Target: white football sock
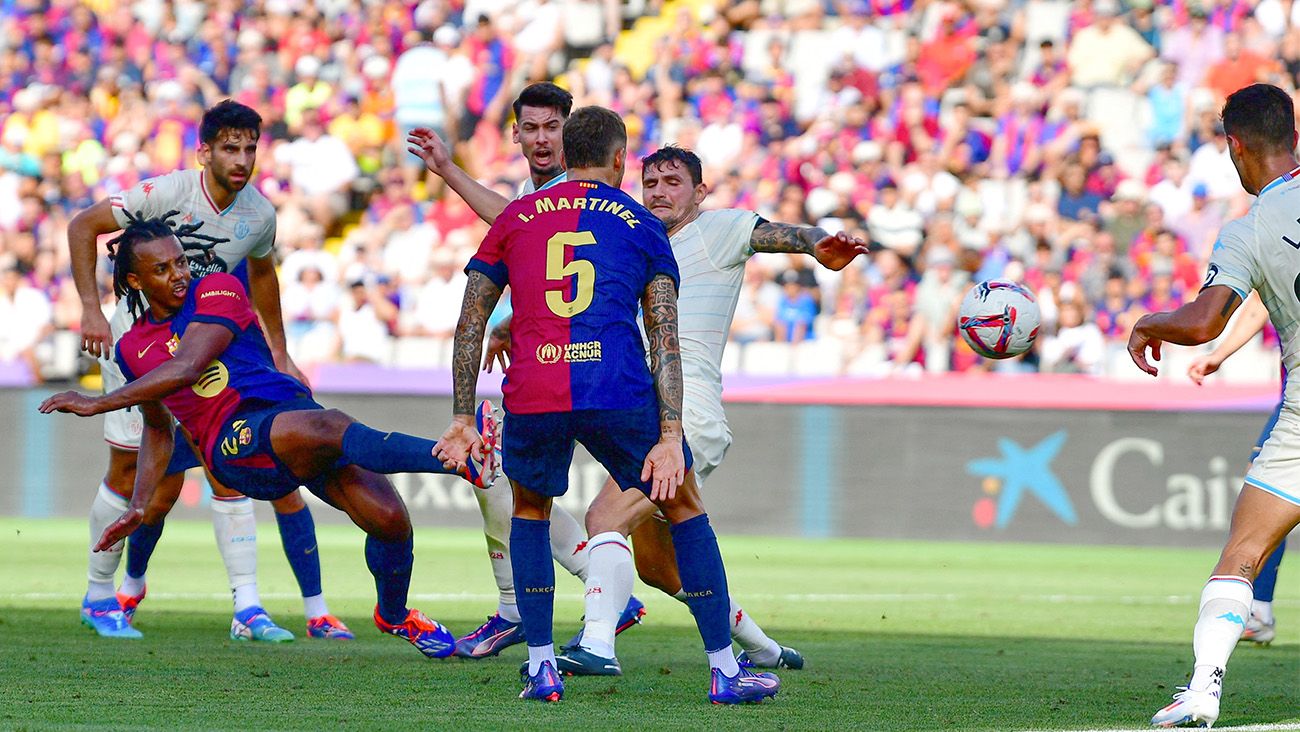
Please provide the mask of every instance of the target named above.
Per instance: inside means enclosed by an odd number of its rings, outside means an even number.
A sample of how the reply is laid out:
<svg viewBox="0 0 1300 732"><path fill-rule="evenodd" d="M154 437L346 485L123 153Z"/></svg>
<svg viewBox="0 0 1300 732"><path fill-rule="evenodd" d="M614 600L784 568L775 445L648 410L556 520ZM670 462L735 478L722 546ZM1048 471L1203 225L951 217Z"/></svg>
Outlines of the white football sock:
<svg viewBox="0 0 1300 732"><path fill-rule="evenodd" d="M125 573L123 579L119 586L118 591L125 595L132 596L138 596L144 591L146 584L146 580L144 576L137 578Z"/></svg>
<svg viewBox="0 0 1300 732"><path fill-rule="evenodd" d="M1265 624L1270 625L1274 623L1273 607L1273 603L1269 601L1254 600L1252 604L1252 613L1260 619Z"/></svg>
<svg viewBox="0 0 1300 732"><path fill-rule="evenodd" d="M781 646L768 637L764 632L740 606L732 598L730 604L731 637L747 654L749 660L757 665L767 667L775 665L780 658Z"/></svg>
<svg viewBox="0 0 1300 732"><path fill-rule="evenodd" d="M89 519L88 585L87 598L92 602L115 596L114 578L122 557L125 541L120 541L104 552L95 552L93 548L103 534L104 530L124 513L128 502L101 482L93 499Z"/></svg>
<svg viewBox="0 0 1300 732"><path fill-rule="evenodd" d="M554 669L556 663L554 652L554 643L543 646L528 646L528 652L529 656L528 665L528 672L530 676L535 675L539 672L542 663L549 661Z"/></svg>
<svg viewBox="0 0 1300 732"><path fill-rule="evenodd" d="M588 545L587 532L572 514L557 504L553 504L550 516L552 554L555 560L571 574L584 581L588 578L589 555L585 549Z"/></svg>
<svg viewBox="0 0 1300 732"><path fill-rule="evenodd" d="M499 602L498 606L497 613L502 619L512 623L521 623L522 619L516 604L510 603Z"/></svg>
<svg viewBox="0 0 1300 732"><path fill-rule="evenodd" d="M611 658L615 656L614 644L618 620L631 595L634 578L634 567L630 548L625 538L618 532L604 532L593 537L586 551L589 555L588 574L586 582L584 629L580 646L591 653L602 658Z"/></svg>
<svg viewBox="0 0 1300 732"><path fill-rule="evenodd" d="M486 490L474 490L484 522L484 533L492 570L499 592L499 612L503 618L512 622L519 622L509 549L509 538L510 524L513 511L513 495L509 482L500 481ZM504 609L509 610L513 617L508 617Z"/></svg>
<svg viewBox="0 0 1300 732"><path fill-rule="evenodd" d="M234 500L212 500L214 532L219 551L223 560L234 597L235 612L260 604L256 586L257 553L256 534L256 522L252 499L241 498Z"/></svg>
<svg viewBox="0 0 1300 732"><path fill-rule="evenodd" d="M739 666L730 646L714 651L707 651L708 660L711 668L719 669L724 675L730 678L735 677L739 672Z"/></svg>
<svg viewBox="0 0 1300 732"><path fill-rule="evenodd" d="M1201 597L1199 615L1194 632L1194 647L1195 663L1193 676L1188 688L1195 690L1204 690L1213 683L1221 683L1224 668L1243 631L1250 612L1252 597L1251 583L1243 578L1234 576L1213 576L1206 584Z"/></svg>
<svg viewBox="0 0 1300 732"><path fill-rule="evenodd" d="M329 614L328 606L322 593L309 597L303 597L304 613L308 620Z"/></svg>

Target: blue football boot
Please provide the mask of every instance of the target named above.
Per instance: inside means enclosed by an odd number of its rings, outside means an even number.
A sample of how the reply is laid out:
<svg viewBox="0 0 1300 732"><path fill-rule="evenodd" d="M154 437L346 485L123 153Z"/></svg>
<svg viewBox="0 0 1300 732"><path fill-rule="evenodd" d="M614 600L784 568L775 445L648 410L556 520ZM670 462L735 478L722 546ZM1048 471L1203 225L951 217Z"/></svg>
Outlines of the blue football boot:
<svg viewBox="0 0 1300 732"><path fill-rule="evenodd" d="M787 647L781 646L780 654L775 664L771 665L757 663L751 660L746 652L742 652L736 659L742 665L748 664L757 667L797 670L803 669L804 665L804 660L801 654L797 650Z"/></svg>
<svg viewBox="0 0 1300 732"><path fill-rule="evenodd" d="M780 680L776 675L769 672L757 672L747 665L742 665L735 677L726 677L717 667L711 670L711 686L708 697L713 704L734 704L760 702L764 699L774 697L780 688Z"/></svg>
<svg viewBox="0 0 1300 732"><path fill-rule="evenodd" d="M522 699L532 699L549 702L557 702L562 699L564 691L563 680L549 661L545 661L541 665L536 675L528 675L526 664L522 674L524 687L519 696Z"/></svg>
<svg viewBox="0 0 1300 732"><path fill-rule="evenodd" d="M457 640L455 644L455 656L477 659L498 655L504 648L526 641L522 624L505 620L499 614L495 614L473 632Z"/></svg>
<svg viewBox="0 0 1300 732"><path fill-rule="evenodd" d="M142 637L141 633L131 626L123 611L118 600L114 595L94 602L89 601L88 597L84 599L80 614L82 624L93 629L100 636L117 638L138 639Z"/></svg>
<svg viewBox="0 0 1300 732"><path fill-rule="evenodd" d="M271 619L264 609L258 606L252 606L236 613L232 619L230 635L231 640L271 642L280 643L294 641L294 635L289 631L276 625Z"/></svg>

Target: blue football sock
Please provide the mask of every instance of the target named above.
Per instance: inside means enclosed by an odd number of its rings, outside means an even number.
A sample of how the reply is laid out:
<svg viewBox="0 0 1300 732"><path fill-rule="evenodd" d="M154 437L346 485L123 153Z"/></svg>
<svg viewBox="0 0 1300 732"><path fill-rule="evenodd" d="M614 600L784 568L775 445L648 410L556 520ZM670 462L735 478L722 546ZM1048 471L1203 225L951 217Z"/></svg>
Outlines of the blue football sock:
<svg viewBox="0 0 1300 732"><path fill-rule="evenodd" d="M706 651L715 651L731 647L729 615L730 602L728 595L725 571L715 535L709 523L707 514L703 514L670 527L685 599L694 617Z"/></svg>
<svg viewBox="0 0 1300 732"><path fill-rule="evenodd" d="M436 442L427 439L396 432L381 432L360 423L353 423L346 430L342 441L343 463L356 465L370 471L383 474L404 473L433 473L456 474L456 471L446 469L431 453Z"/></svg>
<svg viewBox="0 0 1300 732"><path fill-rule="evenodd" d="M1253 599L1265 602L1272 602L1280 563L1285 552L1286 544L1285 539L1265 562L1254 581L1253 588Z"/></svg>
<svg viewBox="0 0 1300 732"><path fill-rule="evenodd" d="M413 541L411 537L396 542L384 541L368 536L365 543L365 554L367 565L375 579L378 602L378 611L381 618L391 624L399 624L405 621L408 613L407 600L413 563Z"/></svg>
<svg viewBox="0 0 1300 732"><path fill-rule="evenodd" d="M289 563L298 583L303 597L311 597L321 594L321 571L313 518L309 509L305 506L300 510L292 514L275 513L284 551Z"/></svg>
<svg viewBox="0 0 1300 732"><path fill-rule="evenodd" d="M514 517L512 521L509 540L511 566L514 579L517 604L529 646L547 646L553 644L553 606L555 575L549 536L550 520L533 520Z"/></svg>
<svg viewBox="0 0 1300 732"><path fill-rule="evenodd" d="M128 540L126 574L137 579L145 576L150 558L163 532L164 522L160 521L152 525L143 523L133 531Z"/></svg>

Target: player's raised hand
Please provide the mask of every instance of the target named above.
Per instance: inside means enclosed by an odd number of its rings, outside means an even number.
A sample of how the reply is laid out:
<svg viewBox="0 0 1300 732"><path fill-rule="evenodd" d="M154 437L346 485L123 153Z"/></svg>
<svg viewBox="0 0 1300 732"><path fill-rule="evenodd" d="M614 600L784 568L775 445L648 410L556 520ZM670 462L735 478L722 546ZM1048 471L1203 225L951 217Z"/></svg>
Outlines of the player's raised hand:
<svg viewBox="0 0 1300 732"><path fill-rule="evenodd" d="M110 325L100 309L96 307L84 307L81 322L81 347L83 351L97 358L102 357L110 352L112 342Z"/></svg>
<svg viewBox="0 0 1300 732"><path fill-rule="evenodd" d="M421 127L412 130L407 136L408 151L423 160L428 170L441 176L447 165L452 165L451 155L446 145L439 135L430 129Z"/></svg>
<svg viewBox="0 0 1300 732"><path fill-rule="evenodd" d="M503 372L509 365L512 344L510 326L510 321L507 319L492 329L489 335L486 348L483 368L489 373L493 371L493 365L494 361L499 363Z"/></svg>
<svg viewBox="0 0 1300 732"><path fill-rule="evenodd" d="M814 255L818 262L828 269L836 271L841 270L860 254L868 253L868 243L860 239L843 232L825 237L814 244Z"/></svg>
<svg viewBox="0 0 1300 732"><path fill-rule="evenodd" d="M486 451L486 446L481 436L472 424L472 417L457 415L433 447L433 456L442 462L444 468L455 471L465 465L472 454L476 460L482 460ZM462 417L468 418L470 422L463 421Z"/></svg>
<svg viewBox="0 0 1300 732"><path fill-rule="evenodd" d="M653 503L674 498L678 487L683 483L685 475L685 462L680 435L659 441L648 453L643 466L641 481L653 480L649 497Z"/></svg>
<svg viewBox="0 0 1300 732"><path fill-rule="evenodd" d="M75 391L67 391L52 396L43 401L38 410L43 414L49 414L55 411L74 414L78 416L92 416L99 413L97 406L98 398L85 395Z"/></svg>
<svg viewBox="0 0 1300 732"><path fill-rule="evenodd" d="M1212 355L1203 355L1194 359L1188 369L1188 375L1198 386L1203 384L1204 378L1217 371L1221 365L1222 359L1216 358Z"/></svg>
<svg viewBox="0 0 1300 732"><path fill-rule="evenodd" d="M142 522L144 513L142 508L129 507L122 515L105 529L94 548L95 552L107 551L130 535Z"/></svg>
<svg viewBox="0 0 1300 732"><path fill-rule="evenodd" d="M1135 325L1128 341L1128 351L1132 360L1141 370L1150 375L1157 376L1159 371L1147 360L1147 349L1150 348L1152 359L1160 362L1162 341L1145 335L1144 323L1151 315L1147 315L1140 319Z"/></svg>

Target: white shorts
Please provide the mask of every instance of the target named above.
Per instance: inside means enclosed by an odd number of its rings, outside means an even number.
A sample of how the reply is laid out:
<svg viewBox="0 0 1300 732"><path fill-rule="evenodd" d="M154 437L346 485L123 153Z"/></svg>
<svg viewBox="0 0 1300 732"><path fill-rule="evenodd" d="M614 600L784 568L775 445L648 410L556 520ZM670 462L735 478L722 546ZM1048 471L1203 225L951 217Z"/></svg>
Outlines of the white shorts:
<svg viewBox="0 0 1300 732"><path fill-rule="evenodd" d="M695 399L686 395L683 404L683 429L694 459L694 471L698 485L702 485L708 477L721 463L732 441L732 436L721 404L714 400Z"/></svg>
<svg viewBox="0 0 1300 732"><path fill-rule="evenodd" d="M135 407L105 413L104 439L110 446L126 450L137 451L140 445L143 426L143 422L139 409ZM112 341L107 353L98 359L101 371L103 392L107 393L123 386L127 383L125 378L113 356L116 344L125 332L129 329L135 320L128 311L124 300L120 300L109 321Z"/></svg>
<svg viewBox="0 0 1300 732"><path fill-rule="evenodd" d="M1245 480L1247 484L1265 491L1300 507L1300 415L1295 410L1284 407L1280 414L1277 422L1252 463Z"/></svg>

